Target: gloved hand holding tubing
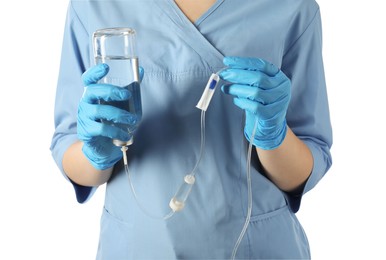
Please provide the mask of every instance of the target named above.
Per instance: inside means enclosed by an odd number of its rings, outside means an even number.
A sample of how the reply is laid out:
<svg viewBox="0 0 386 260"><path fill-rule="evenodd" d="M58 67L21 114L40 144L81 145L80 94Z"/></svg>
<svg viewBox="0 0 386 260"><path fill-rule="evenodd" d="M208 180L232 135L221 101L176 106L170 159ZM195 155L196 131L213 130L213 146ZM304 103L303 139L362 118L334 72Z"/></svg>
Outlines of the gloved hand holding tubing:
<svg viewBox="0 0 386 260"><path fill-rule="evenodd" d="M222 91L227 94L234 95L234 104L246 111L246 120L244 130L245 137L250 141L256 121L257 125L256 132L252 141L255 146L265 150L272 150L280 146L284 139L287 133L286 114L291 95L291 82L283 72L274 65L264 60L256 58L225 57L223 62L228 68L224 70L220 73L220 77L224 80L229 82L229 84L222 86Z"/></svg>
<svg viewBox="0 0 386 260"><path fill-rule="evenodd" d="M112 139L129 140L131 137L126 130L111 124L103 123L103 120L115 123L131 124L136 121L136 117L125 110L108 105L99 104L99 101L120 101L129 99L131 94L128 90L114 85L96 83L101 79L108 74L109 68L107 64L99 64L88 69L82 76L82 80L85 86L85 90L78 107L78 120L77 128L78 138L84 143L82 150L90 162L96 169L103 170L110 168L118 161L122 158L122 151L112 143Z"/></svg>

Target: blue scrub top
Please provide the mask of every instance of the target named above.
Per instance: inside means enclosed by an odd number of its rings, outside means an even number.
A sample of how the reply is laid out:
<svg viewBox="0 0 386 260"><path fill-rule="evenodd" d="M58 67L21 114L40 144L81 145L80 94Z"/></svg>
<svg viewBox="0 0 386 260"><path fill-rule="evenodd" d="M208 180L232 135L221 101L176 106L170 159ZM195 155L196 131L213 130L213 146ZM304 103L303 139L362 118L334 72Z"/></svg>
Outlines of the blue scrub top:
<svg viewBox="0 0 386 260"><path fill-rule="evenodd" d="M282 69L292 82L292 96L287 115L288 124L295 134L304 141L311 151L314 159L313 170L302 191L297 194L284 193L265 177L255 152L252 162L253 209L251 221L238 250L237 258L259 259L272 258L311 258L306 236L295 215L300 205L301 196L314 187L330 167L332 136L323 67L321 19L318 4L313 0L219 0L193 24L184 15L172 0L125 0L117 1L95 0L79 0L70 2L66 21L55 109L55 130L51 147L53 156L63 173L62 158L66 149L77 140L77 106L83 92L82 73L93 64L91 37L95 30L108 27L133 27L137 32L139 64L146 70L141 86L143 110L143 119L128 152L132 181L141 204L154 215L162 216L171 211L167 205L184 178L193 168L200 151L200 110L195 108L210 75L223 67L223 56L259 57L268 60ZM228 259L244 224L247 208L247 142L243 134L244 112L233 104L232 98L217 90L206 113L206 144L203 158L197 170L196 182L184 210L165 221L153 219L144 214L135 202L121 161L116 164L113 175L107 184L97 259ZM74 185L79 203L89 200L96 188Z"/></svg>

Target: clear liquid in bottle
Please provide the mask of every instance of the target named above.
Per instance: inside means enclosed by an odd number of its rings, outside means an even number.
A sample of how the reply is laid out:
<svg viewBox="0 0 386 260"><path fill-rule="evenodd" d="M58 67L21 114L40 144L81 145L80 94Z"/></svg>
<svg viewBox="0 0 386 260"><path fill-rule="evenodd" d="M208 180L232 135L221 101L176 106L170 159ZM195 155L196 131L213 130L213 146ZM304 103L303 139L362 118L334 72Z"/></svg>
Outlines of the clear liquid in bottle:
<svg viewBox="0 0 386 260"><path fill-rule="evenodd" d="M102 121L109 124L114 125L122 128L127 129L128 133L132 136L137 128L140 121L142 117L142 110L141 95L139 79L138 66L138 58L133 58L111 57L107 56L102 58L96 56L96 63L106 63L109 67L109 73L99 82L115 85L121 87L126 88L130 91L131 95L128 100L120 101L100 101L101 104L105 104L114 106L127 111L131 113L135 119L132 122L132 124L116 124L112 122L108 121Z"/></svg>

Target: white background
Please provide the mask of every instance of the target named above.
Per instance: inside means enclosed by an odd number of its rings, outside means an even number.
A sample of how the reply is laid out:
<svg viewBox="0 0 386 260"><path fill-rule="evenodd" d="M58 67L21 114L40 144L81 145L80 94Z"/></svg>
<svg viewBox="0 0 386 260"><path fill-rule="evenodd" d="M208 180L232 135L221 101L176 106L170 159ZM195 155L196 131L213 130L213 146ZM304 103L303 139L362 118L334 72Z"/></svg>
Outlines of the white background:
<svg viewBox="0 0 386 260"><path fill-rule="evenodd" d="M0 31L1 75L0 91L2 98L0 105L1 121L0 150L1 170L0 207L0 259L94 259L98 240L99 222L103 200L103 188L98 191L93 199L84 205L77 204L72 187L62 177L51 156L49 149L53 128L53 108L67 0L44 0L36 1L21 0L17 1L1 1ZM380 0L357 1L353 0L319 0L323 20L325 65L334 135L333 155L334 161L333 167L315 189L305 195L298 215L308 235L314 260L335 259L386 259L385 242L386 225L385 202L386 194L384 182L386 153L385 102L384 103L386 43L381 37L385 32L386 18Z"/></svg>

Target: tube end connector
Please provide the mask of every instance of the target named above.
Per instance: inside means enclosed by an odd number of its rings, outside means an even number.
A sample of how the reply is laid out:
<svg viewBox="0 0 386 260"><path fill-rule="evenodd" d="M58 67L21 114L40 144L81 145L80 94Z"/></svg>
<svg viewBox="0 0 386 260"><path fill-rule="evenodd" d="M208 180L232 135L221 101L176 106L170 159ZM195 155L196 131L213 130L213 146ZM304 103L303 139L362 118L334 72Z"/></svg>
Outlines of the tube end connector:
<svg viewBox="0 0 386 260"><path fill-rule="evenodd" d="M212 74L210 78L198 103L196 106L198 108L204 111L206 111L213 96L215 90L220 80L220 77L216 74Z"/></svg>
<svg viewBox="0 0 386 260"><path fill-rule="evenodd" d="M171 200L169 204L169 206L173 211L174 212L180 211L184 208L186 199L187 199L191 191L192 187L195 182L195 176L191 174L189 174L184 177L184 181L175 195Z"/></svg>
<svg viewBox="0 0 386 260"><path fill-rule="evenodd" d="M188 185L193 185L195 183L195 179L194 175L189 174L185 176L184 179L185 183L190 184Z"/></svg>
<svg viewBox="0 0 386 260"><path fill-rule="evenodd" d="M182 210L184 208L185 204L185 203L176 199L176 197L173 197L170 201L169 206L172 210L173 212L177 212Z"/></svg>
<svg viewBox="0 0 386 260"><path fill-rule="evenodd" d="M116 139L114 139L112 140L113 144L119 147L125 146L129 146L133 144L133 137L132 137L127 141L123 141Z"/></svg>

